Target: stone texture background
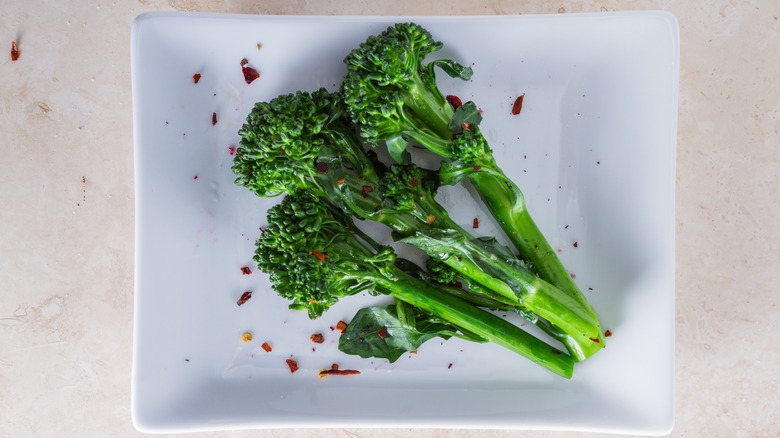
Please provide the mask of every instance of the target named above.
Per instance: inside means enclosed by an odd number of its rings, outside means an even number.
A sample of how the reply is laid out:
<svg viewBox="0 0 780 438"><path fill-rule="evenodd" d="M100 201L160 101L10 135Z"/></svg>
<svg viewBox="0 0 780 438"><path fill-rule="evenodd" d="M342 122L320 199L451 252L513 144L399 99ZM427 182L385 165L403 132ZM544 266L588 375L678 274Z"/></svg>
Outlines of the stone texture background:
<svg viewBox="0 0 780 438"><path fill-rule="evenodd" d="M550 1L470 0L400 1L336 0L238 1L76 1L4 0L0 10L0 108L0 417L0 436L137 436L130 419L130 385L133 308L133 159L129 42L132 19L146 11L201 11L261 14L426 15L528 14L663 9L676 14L681 26L681 57L677 176L676 425L671 437L776 437L780 431L780 350L774 337L780 328L777 306L780 265L780 191L780 1L709 0L694 2L652 0ZM400 429L396 430L283 430L228 432L188 435L195 437L433 437L446 438L530 436L547 438L568 436L597 437L601 434ZM20 61L10 62L10 41L16 40L22 53Z"/></svg>

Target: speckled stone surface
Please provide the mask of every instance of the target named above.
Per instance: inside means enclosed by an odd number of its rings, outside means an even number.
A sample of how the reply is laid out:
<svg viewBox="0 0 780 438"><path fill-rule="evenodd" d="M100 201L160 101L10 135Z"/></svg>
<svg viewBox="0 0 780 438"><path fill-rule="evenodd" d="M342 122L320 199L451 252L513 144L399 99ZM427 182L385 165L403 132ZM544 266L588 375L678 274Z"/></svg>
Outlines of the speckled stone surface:
<svg viewBox="0 0 780 438"><path fill-rule="evenodd" d="M0 398L0 436L136 436L129 412L133 309L133 172L130 64L130 27L135 16L146 11L200 11L263 14L443 15L562 13L660 9L674 13L680 22L681 52L677 178L676 421L673 437L777 437L780 433L780 349L774 338L780 327L777 305L780 280L780 180L780 1L711 0L695 2L661 1L395 1L159 1L151 0L98 2L6 0L0 8L0 93ZM510 437L594 437L602 435L547 432L367 429L363 430L283 430L220 432L188 436L233 437ZM11 40L17 41L22 56L15 63L10 60Z"/></svg>

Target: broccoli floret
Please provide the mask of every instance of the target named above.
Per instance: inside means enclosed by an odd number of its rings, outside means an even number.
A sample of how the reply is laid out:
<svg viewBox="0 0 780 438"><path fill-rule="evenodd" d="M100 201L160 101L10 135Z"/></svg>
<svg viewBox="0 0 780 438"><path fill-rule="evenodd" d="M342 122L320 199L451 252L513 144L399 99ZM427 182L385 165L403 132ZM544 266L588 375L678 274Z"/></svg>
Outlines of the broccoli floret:
<svg viewBox="0 0 780 438"><path fill-rule="evenodd" d="M342 298L361 292L391 295L397 300L434 315L443 321L478 337L501 345L526 357L560 375L569 378L573 370L573 359L501 318L415 278L395 266L396 253L389 247L366 243L368 237L356 238L354 224L339 210L309 192L300 191L286 196L282 203L269 210L267 230L258 238L255 258L261 271L269 273L274 289L282 296L291 300L293 309L307 309L310 317L317 317Z"/></svg>

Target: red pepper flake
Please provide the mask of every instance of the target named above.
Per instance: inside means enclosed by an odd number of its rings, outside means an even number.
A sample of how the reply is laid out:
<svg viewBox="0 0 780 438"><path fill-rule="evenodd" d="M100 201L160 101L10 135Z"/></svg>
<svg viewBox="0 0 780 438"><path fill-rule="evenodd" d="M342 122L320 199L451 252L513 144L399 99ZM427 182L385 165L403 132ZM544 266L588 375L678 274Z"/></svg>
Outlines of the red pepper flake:
<svg viewBox="0 0 780 438"><path fill-rule="evenodd" d="M511 113L514 115L518 115L521 111L525 93L524 93L518 97L517 98L514 103L512 109Z"/></svg>
<svg viewBox="0 0 780 438"><path fill-rule="evenodd" d="M573 279L576 279L576 274L572 273L570 273L570 277Z"/></svg>
<svg viewBox="0 0 780 438"><path fill-rule="evenodd" d="M473 169L473 171L480 171L482 168L482 166L474 166Z"/></svg>
<svg viewBox="0 0 780 438"><path fill-rule="evenodd" d="M410 181L410 183L412 187L417 187L419 183L419 181L417 177L412 177Z"/></svg>
<svg viewBox="0 0 780 438"><path fill-rule="evenodd" d="M326 163L322 162L318 162L315 164L315 168L317 172L323 174L327 174L328 170L328 167Z"/></svg>
<svg viewBox="0 0 780 438"><path fill-rule="evenodd" d="M246 266L241 268L241 271L243 275L250 275L252 273L250 269L250 268Z"/></svg>
<svg viewBox="0 0 780 438"><path fill-rule="evenodd" d="M336 327L336 329L343 333L345 332L348 326L348 324L343 321L340 320L337 324Z"/></svg>
<svg viewBox="0 0 780 438"><path fill-rule="evenodd" d="M412 354L413 354L417 355L418 353L418 351L417 350L413 350L409 352Z"/></svg>
<svg viewBox="0 0 780 438"><path fill-rule="evenodd" d="M231 156L235 156L236 152L236 147L234 146L229 146L228 151L229 149L229 153Z"/></svg>
<svg viewBox="0 0 780 438"><path fill-rule="evenodd" d="M326 258L324 254L320 252L314 250L310 250L311 255L312 254L321 261L324 261Z"/></svg>
<svg viewBox="0 0 780 438"><path fill-rule="evenodd" d="M217 116L215 112L213 112L211 122L212 120L212 126L216 125L217 123Z"/></svg>
<svg viewBox="0 0 780 438"><path fill-rule="evenodd" d="M336 184L341 184L345 182L345 179L343 178L338 179L336 182L338 183Z"/></svg>
<svg viewBox="0 0 780 438"><path fill-rule="evenodd" d="M385 338L387 334L387 331L384 327L377 332L378 336L382 339L386 339Z"/></svg>
<svg viewBox="0 0 780 438"><path fill-rule="evenodd" d="M250 84L260 76L256 69L247 66L248 61L245 57L241 62L242 72L245 80L247 84Z"/></svg>
<svg viewBox="0 0 780 438"><path fill-rule="evenodd" d="M197 73L193 75L193 81L196 85L198 83L201 77L201 74L199 73Z"/></svg>
<svg viewBox="0 0 780 438"><path fill-rule="evenodd" d="M474 218L473 221L473 228L475 229L479 228L479 220L478 218Z"/></svg>
<svg viewBox="0 0 780 438"><path fill-rule="evenodd" d="M363 198L367 198L369 193L373 191L373 187L367 185L363 185L362 188L362 194Z"/></svg>
<svg viewBox="0 0 780 438"><path fill-rule="evenodd" d="M320 344L324 343L325 339L323 335L320 333L315 333L317 334L312 334L310 338L312 342Z"/></svg>
<svg viewBox="0 0 780 438"><path fill-rule="evenodd" d="M350 369L340 370L338 364L332 364L330 369L323 369L318 372L319 378L323 378L330 375L351 375L360 374L360 371L356 370L348 370Z"/></svg>
<svg viewBox="0 0 780 438"><path fill-rule="evenodd" d="M596 338L588 338L592 341L596 343L600 343L600 340Z"/></svg>
<svg viewBox="0 0 780 438"><path fill-rule="evenodd" d="M286 362L289 368L291 373L293 373L297 371L299 367L296 361L291 359L286 359Z"/></svg>
<svg viewBox="0 0 780 438"><path fill-rule="evenodd" d="M432 224L435 220L435 216L431 214L429 214L426 219L426 221L430 224Z"/></svg>
<svg viewBox="0 0 780 438"><path fill-rule="evenodd" d="M20 56L20 52L15 41L12 41L11 50L10 52L12 61L16 61L18 60Z"/></svg>
<svg viewBox="0 0 780 438"><path fill-rule="evenodd" d="M193 180L197 180L199 177L197 174L193 176Z"/></svg>
<svg viewBox="0 0 780 438"><path fill-rule="evenodd" d="M267 352L271 352L272 350L272 348L268 342L264 342L261 346L262 349Z"/></svg>
<svg viewBox="0 0 780 438"><path fill-rule="evenodd" d="M458 96L452 95L448 95L447 94L446 99L455 110L462 106L462 102L460 98Z"/></svg>
<svg viewBox="0 0 780 438"><path fill-rule="evenodd" d="M575 241L573 245L574 248L577 248L578 246L578 242Z"/></svg>
<svg viewBox="0 0 780 438"><path fill-rule="evenodd" d="M247 302L251 297L253 292L251 291L245 291L237 301L237 305L240 306Z"/></svg>
<svg viewBox="0 0 780 438"><path fill-rule="evenodd" d="M471 124L467 123L463 122L465 123L462 123L461 128L465 131L471 131Z"/></svg>
<svg viewBox="0 0 780 438"><path fill-rule="evenodd" d="M605 337L610 337L612 336L612 332L610 330L606 330L604 334Z"/></svg>
<svg viewBox="0 0 780 438"><path fill-rule="evenodd" d="M452 368L453 364L451 363L450 362L447 368L450 369Z"/></svg>

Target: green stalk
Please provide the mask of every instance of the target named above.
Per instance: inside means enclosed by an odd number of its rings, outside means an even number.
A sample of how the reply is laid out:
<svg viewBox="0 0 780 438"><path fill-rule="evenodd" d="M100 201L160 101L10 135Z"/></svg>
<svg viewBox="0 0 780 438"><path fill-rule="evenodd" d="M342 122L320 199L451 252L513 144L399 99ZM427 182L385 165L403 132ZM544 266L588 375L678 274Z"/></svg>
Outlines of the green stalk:
<svg viewBox="0 0 780 438"><path fill-rule="evenodd" d="M393 281L377 275L374 280L396 298L433 314L457 326L519 354L540 365L552 372L568 379L572 377L574 360L566 354L529 334L520 328L491 313L473 306L458 298L449 295L399 270L395 270Z"/></svg>

